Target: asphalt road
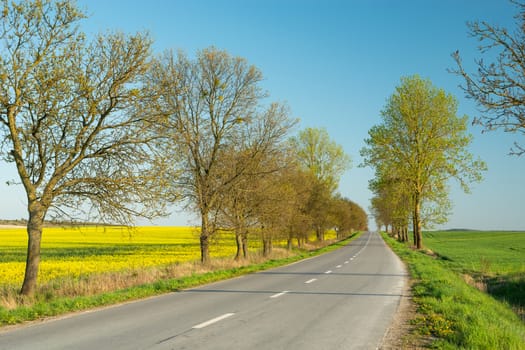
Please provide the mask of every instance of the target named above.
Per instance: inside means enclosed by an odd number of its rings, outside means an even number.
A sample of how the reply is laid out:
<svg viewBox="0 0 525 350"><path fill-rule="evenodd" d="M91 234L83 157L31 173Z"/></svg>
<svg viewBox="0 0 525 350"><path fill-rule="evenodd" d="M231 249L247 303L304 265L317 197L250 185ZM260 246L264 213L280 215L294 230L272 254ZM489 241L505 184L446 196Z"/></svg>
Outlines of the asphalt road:
<svg viewBox="0 0 525 350"><path fill-rule="evenodd" d="M406 273L401 262L389 249L377 233L366 233L347 246L330 253L287 266L193 289L61 318L0 331L0 349L97 349L253 349L377 349L390 323L401 298L401 292L406 279Z"/></svg>

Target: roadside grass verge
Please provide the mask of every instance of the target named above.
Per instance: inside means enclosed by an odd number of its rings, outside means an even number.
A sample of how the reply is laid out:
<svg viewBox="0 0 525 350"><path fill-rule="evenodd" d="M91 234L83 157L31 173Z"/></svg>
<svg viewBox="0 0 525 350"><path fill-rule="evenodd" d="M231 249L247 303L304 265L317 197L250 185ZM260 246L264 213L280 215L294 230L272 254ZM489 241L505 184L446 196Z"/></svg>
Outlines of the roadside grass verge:
<svg viewBox="0 0 525 350"><path fill-rule="evenodd" d="M0 306L0 326L11 325L28 321L125 302L176 291L285 265L307 258L315 256L343 247L361 234L356 232L351 237L335 243L327 241L325 246L310 246L311 250L304 250L295 249L290 252L283 249L275 248L273 255L267 258L258 253L251 254L249 259L239 262L233 261L233 258L214 259L210 265L205 266L195 261L143 269L89 275L82 279L72 279L54 280L40 286L34 297L29 298L19 296L13 287L4 285L0 291L0 297L3 305L13 304L13 307ZM109 285L113 287L99 287Z"/></svg>
<svg viewBox="0 0 525 350"><path fill-rule="evenodd" d="M383 234L385 240L395 252L407 265L414 281L413 290L413 298L418 308L418 317L413 321L416 326L416 331L422 335L432 338L432 347L440 349L525 349L525 326L507 304L498 301L465 282L460 275L449 268L446 261L439 257L429 255L424 251L416 251L388 236Z"/></svg>

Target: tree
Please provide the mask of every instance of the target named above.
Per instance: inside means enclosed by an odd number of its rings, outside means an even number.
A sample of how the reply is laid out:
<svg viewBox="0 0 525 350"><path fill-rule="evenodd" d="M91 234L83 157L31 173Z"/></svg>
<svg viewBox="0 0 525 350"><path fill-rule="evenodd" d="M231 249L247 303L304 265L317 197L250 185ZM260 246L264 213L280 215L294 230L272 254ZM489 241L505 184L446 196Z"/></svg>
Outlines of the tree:
<svg viewBox="0 0 525 350"><path fill-rule="evenodd" d="M3 140L1 150L6 160L15 164L22 185L27 195L28 221L27 227L28 241L26 270L21 293L25 295L33 294L36 286L40 257L40 248L43 225L47 214L76 216L120 223L130 223L134 215L153 217L159 214L163 188L157 184L163 179L161 171L153 175L156 136L150 132L151 121L138 111L143 92L139 81L147 69L151 42L145 34L129 36L109 33L98 37L91 43L87 42L84 34L76 30L76 23L85 16L69 1L26 1L18 2L4 1L2 11L0 70L0 123Z"/></svg>
<svg viewBox="0 0 525 350"><path fill-rule="evenodd" d="M322 128L306 128L300 132L296 137L292 138L292 143L296 151L298 161L301 166L312 175L315 180L313 185L311 194L308 203L308 210L313 220L318 240L322 241L327 222L328 213L328 204L338 186L340 178L345 171L350 168L351 163L350 158L344 151L342 147L334 141L330 139L328 132Z"/></svg>
<svg viewBox="0 0 525 350"><path fill-rule="evenodd" d="M467 97L477 102L481 115L474 121L484 126L485 130L502 129L507 132L525 134L525 3L515 2L520 11L515 17L519 27L514 31L484 22L468 22L469 34L480 42L479 50L481 54L486 56L493 62L487 63L482 59L474 61L478 67L477 73L470 74L465 71L459 52L454 52L453 57L457 64L457 69L451 71L463 77L466 84L462 88L465 92ZM516 142L510 154L522 155L525 151L525 147Z"/></svg>
<svg viewBox="0 0 525 350"><path fill-rule="evenodd" d="M377 221L380 225L391 226L393 234L398 236L399 241L408 241L408 229L411 203L410 202L411 196L409 183L396 175L392 169L382 169L376 166L376 174L374 179L370 181L369 186L370 190L376 195L371 200L372 209Z"/></svg>
<svg viewBox="0 0 525 350"><path fill-rule="evenodd" d="M282 128L284 120L274 118L278 115L272 112L265 115L254 123L251 133L234 144L228 152L222 152L227 158L220 163L225 172L232 171L242 158L249 156L253 153L250 149L256 145L261 149L258 157L253 157L250 162L247 158L244 162L250 166L233 187L219 194L220 198L217 202L220 216L219 223L222 228L230 228L235 235L237 246L235 260L247 257L248 247L248 232L256 230L266 239L263 243L265 248L271 248L271 235L268 230L272 227L277 227L283 212L287 210L286 206L287 191L282 188L281 184L283 175L293 163L288 155L289 151L282 138L266 137L274 133L276 129ZM285 113L279 116L284 117Z"/></svg>
<svg viewBox="0 0 525 350"><path fill-rule="evenodd" d="M325 128L307 128L299 132L296 137L292 138L292 143L295 147L298 161L302 166L313 174L318 181L327 185L331 193L336 190L340 179L344 172L350 168L351 164L350 157L346 154L341 146L331 139Z"/></svg>
<svg viewBox="0 0 525 350"><path fill-rule="evenodd" d="M181 162L174 162L173 171L178 174L172 184L172 189L181 191L189 206L197 212L201 219L200 245L201 249L201 263L209 263L209 241L217 229L217 221L221 203L221 195L228 192L246 176L253 175L254 166L271 146L285 136L294 123L288 119L288 108L279 104L273 104L264 110L259 103L266 95L259 86L263 76L256 67L249 65L244 58L230 56L227 52L209 48L198 52L194 61L180 52L175 59L172 53L167 53L157 61L149 76L149 83L154 95L161 95L156 108L165 119L163 124L165 129L160 133L168 135L172 141L165 153L175 153L175 160L182 153ZM227 152L234 152L242 157L233 157ZM259 133L258 128L265 128L264 132Z"/></svg>
<svg viewBox="0 0 525 350"><path fill-rule="evenodd" d="M447 181L452 178L458 180L465 192L469 192L469 183L481 180L481 172L486 169L484 162L477 160L467 150L473 136L467 134L467 117L456 117L457 103L454 97L443 90L435 87L427 80L423 80L417 76L403 77L394 94L389 98L385 107L382 111L382 123L371 128L365 147L361 151L365 164L374 167L384 174L386 168L409 189L414 238L414 243L418 249L422 247L422 205L427 209L426 226L446 215L448 211L448 194Z"/></svg>
<svg viewBox="0 0 525 350"><path fill-rule="evenodd" d="M335 197L332 202L331 215L332 216L331 221L336 233L338 239L343 239L354 231L357 230L367 230L367 214L360 206L346 198L339 197Z"/></svg>
<svg viewBox="0 0 525 350"><path fill-rule="evenodd" d="M284 145L282 154L278 159L282 165L278 171L262 178L253 197L256 204L256 212L257 220L261 228L260 233L263 245L263 255L268 255L272 250L272 242L274 238L287 238L288 249L292 248L293 239L298 239L298 245L302 244L304 238L311 227L310 219L306 212L306 203L311 191L311 176L298 167L293 151Z"/></svg>

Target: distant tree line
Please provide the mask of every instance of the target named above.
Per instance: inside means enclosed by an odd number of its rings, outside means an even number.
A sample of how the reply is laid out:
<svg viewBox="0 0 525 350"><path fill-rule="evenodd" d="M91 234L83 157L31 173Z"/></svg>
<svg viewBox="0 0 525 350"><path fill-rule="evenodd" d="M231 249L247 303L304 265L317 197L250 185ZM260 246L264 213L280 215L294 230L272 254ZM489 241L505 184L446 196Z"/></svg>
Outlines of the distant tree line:
<svg viewBox="0 0 525 350"><path fill-rule="evenodd" d="M363 209L337 193L340 176L350 165L350 159L323 129L306 129L291 137L297 121L290 118L288 107L280 103L264 103L267 93L261 89L262 73L244 59L214 48L201 50L191 59L182 52L152 55L152 42L147 34L105 33L89 40L78 28L78 22L86 16L69 0L24 0L1 2L0 53L0 149L4 160L15 164L19 177L14 183L21 184L26 193L28 214L27 224L28 242L26 268L21 294L34 294L38 273L43 225L46 218L129 224L137 217L152 218L167 215L170 203L181 202L200 216L201 221L200 242L202 263L209 263L211 238L221 229L234 234L238 247L236 259L247 256L247 240L255 233L262 239L265 255L271 251L273 240L285 238L291 248L294 241L301 246L312 232L322 241L326 231L333 229L341 239L354 230L367 229L367 217Z"/></svg>

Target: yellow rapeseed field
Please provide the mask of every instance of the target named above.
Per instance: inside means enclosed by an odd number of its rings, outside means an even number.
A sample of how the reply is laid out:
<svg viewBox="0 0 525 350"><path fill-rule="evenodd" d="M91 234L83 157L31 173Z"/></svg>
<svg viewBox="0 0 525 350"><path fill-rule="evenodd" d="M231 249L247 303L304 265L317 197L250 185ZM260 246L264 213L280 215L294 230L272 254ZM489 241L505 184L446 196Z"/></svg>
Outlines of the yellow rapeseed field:
<svg viewBox="0 0 525 350"><path fill-rule="evenodd" d="M61 227L44 229L42 243L42 255L39 276L39 284L62 278L78 278L95 273L110 272L151 267L198 260L200 256L198 229L193 227L138 227L131 230L123 227L93 227ZM25 264L27 237L25 229L0 229L0 285L20 285L23 279ZM221 244L212 244L210 251L212 257L227 257L235 255L235 245L231 235L223 235L218 238Z"/></svg>

